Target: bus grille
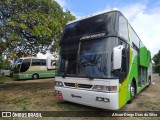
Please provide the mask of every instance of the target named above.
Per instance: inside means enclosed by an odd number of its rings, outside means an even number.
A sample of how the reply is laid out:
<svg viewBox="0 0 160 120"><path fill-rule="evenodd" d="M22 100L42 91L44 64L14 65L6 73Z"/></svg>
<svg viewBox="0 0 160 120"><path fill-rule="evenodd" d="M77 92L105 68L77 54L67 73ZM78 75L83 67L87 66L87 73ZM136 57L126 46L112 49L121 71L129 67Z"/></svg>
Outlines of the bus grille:
<svg viewBox="0 0 160 120"><path fill-rule="evenodd" d="M65 86L70 87L83 88L88 88L88 89L92 87L92 85L86 84L82 84L72 83L64 82Z"/></svg>

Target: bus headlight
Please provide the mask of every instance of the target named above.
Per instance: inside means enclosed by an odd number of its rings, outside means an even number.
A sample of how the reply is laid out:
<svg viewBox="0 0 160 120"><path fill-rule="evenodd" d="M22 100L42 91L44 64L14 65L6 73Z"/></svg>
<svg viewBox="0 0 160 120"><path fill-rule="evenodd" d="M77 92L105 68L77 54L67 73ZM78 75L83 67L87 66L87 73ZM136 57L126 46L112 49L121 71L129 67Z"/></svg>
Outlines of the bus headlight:
<svg viewBox="0 0 160 120"><path fill-rule="evenodd" d="M55 86L62 87L63 85L63 83L59 81L55 81Z"/></svg>
<svg viewBox="0 0 160 120"><path fill-rule="evenodd" d="M92 89L99 92L116 92L117 90L117 86L108 86L98 85L94 85Z"/></svg>

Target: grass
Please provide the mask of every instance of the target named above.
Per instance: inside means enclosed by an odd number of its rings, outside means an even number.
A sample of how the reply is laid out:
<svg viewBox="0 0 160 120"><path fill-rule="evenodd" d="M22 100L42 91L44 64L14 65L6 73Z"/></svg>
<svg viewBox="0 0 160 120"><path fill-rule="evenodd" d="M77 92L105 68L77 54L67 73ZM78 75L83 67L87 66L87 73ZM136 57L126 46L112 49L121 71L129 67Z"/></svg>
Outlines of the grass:
<svg viewBox="0 0 160 120"><path fill-rule="evenodd" d="M44 83L45 79L42 79L35 83L35 80L33 80L33 83L29 81L24 81L16 82L18 81L9 82L5 84L5 88L0 90L0 110L12 110L31 111L90 111L94 110L99 111L99 109L81 105L59 100L55 98L54 94L55 94L53 86L54 82L52 80L45 82ZM148 110L153 111L160 110L159 93L160 87L160 77L155 75L153 81L154 79L155 84L147 88L139 94L138 95L137 99L130 105L126 105L124 110L131 110L129 111L136 110ZM0 77L0 79L3 79L5 83L5 81L12 80L12 78L8 77ZM105 117L100 119L103 120L109 120L113 118L107 117ZM82 119L87 120L87 117ZM141 119L146 119L142 117L141 117ZM101 118L97 117L98 120ZM6 93L8 94L3 94ZM119 120L121 119L116 119ZM123 119L126 120L128 119Z"/></svg>
<svg viewBox="0 0 160 120"><path fill-rule="evenodd" d="M50 106L53 107L56 105L53 103L51 103Z"/></svg>
<svg viewBox="0 0 160 120"><path fill-rule="evenodd" d="M10 77L4 76L0 76L0 84L3 84L7 81L9 81L14 80Z"/></svg>

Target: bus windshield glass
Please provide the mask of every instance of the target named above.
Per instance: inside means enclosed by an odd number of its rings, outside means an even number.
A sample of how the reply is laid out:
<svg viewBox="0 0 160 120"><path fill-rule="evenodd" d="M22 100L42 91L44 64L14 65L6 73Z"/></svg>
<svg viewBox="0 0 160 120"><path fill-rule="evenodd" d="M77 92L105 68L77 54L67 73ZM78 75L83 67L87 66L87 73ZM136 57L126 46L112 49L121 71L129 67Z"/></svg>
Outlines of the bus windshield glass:
<svg viewBox="0 0 160 120"><path fill-rule="evenodd" d="M86 41L81 43L80 53L79 57L79 61L89 72L92 77L99 78L110 78L115 77L115 76L111 74L112 68L112 62L111 57L114 45L113 43L116 42L113 39L109 38L110 39L105 38L104 39L100 39L91 41ZM86 77L82 69L79 68L79 75L82 76Z"/></svg>
<svg viewBox="0 0 160 120"><path fill-rule="evenodd" d="M18 73L20 68L20 64L22 63L22 59L17 59L13 64L13 69L14 73Z"/></svg>
<svg viewBox="0 0 160 120"><path fill-rule="evenodd" d="M17 64L22 62L22 59L17 59L14 64Z"/></svg>
<svg viewBox="0 0 160 120"><path fill-rule="evenodd" d="M59 64L58 75L62 75L66 72L64 71L68 71L65 73L70 76L76 76L76 63L78 48L78 43L70 45L62 45L60 51L60 58L58 64Z"/></svg>
<svg viewBox="0 0 160 120"><path fill-rule="evenodd" d="M88 76L87 74L94 78L113 78L118 77L112 70L112 56L113 48L118 45L118 38L114 37L109 37L107 38L103 38L94 40L86 41L82 41L80 45L78 47L78 44L70 45L65 45L61 46L60 55L58 74L56 75L61 76L67 71L65 76L89 77ZM82 67L77 63L79 62L83 67ZM78 51L79 49L79 53Z"/></svg>

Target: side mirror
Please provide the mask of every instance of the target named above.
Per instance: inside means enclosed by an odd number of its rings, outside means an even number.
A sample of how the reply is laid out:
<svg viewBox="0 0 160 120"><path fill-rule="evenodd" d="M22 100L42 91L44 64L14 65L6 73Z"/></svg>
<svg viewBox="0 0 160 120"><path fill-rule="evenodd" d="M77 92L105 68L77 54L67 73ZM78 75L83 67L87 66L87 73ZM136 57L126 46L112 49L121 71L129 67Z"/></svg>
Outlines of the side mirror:
<svg viewBox="0 0 160 120"><path fill-rule="evenodd" d="M123 45L119 45L119 46L113 48L113 70L120 69L121 68L122 60L122 55Z"/></svg>
<svg viewBox="0 0 160 120"><path fill-rule="evenodd" d="M52 66L56 66L56 61L54 62L52 62Z"/></svg>

